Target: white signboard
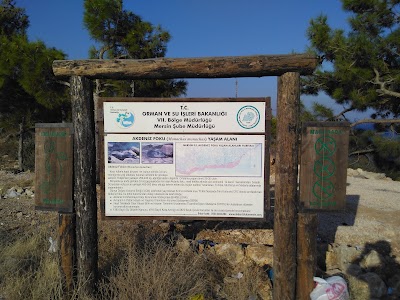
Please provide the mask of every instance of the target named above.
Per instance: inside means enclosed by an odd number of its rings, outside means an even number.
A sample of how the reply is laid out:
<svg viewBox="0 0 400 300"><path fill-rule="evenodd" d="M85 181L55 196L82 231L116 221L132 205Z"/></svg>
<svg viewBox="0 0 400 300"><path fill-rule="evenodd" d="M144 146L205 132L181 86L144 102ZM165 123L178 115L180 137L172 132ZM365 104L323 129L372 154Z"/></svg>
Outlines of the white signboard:
<svg viewBox="0 0 400 300"><path fill-rule="evenodd" d="M265 135L223 135L219 134L209 135L177 134L106 134L104 139L105 151L105 216L175 216L199 218L217 217L264 218L264 191ZM137 102L124 106L139 117L134 122L132 128L136 125L142 131L147 128L154 130L153 126L164 122L143 121L161 118L168 120L169 116L164 116L164 110L171 113L175 111L160 107L163 116L147 117L142 113L158 111L149 103L153 109L142 107L136 109ZM107 108L108 131L119 130L112 123L114 111L121 111L122 106L117 108L114 103L105 103ZM241 108L246 107L246 103L238 105L237 110L225 108L223 104L219 103L220 109L213 105L214 110L207 110L207 112L224 112L228 119L234 112L236 118ZM189 103L190 112L196 112L196 116L190 118L201 118L198 113L206 110L191 107L196 103ZM213 119L210 123L219 129L224 125L217 121L219 117L204 117ZM257 117L264 122L264 112ZM256 106L258 112L264 111L262 106ZM175 123L165 121L165 125Z"/></svg>
<svg viewBox="0 0 400 300"><path fill-rule="evenodd" d="M190 133L265 133L265 111L266 107L265 102L154 102L104 102L104 133L172 133L170 132Z"/></svg>

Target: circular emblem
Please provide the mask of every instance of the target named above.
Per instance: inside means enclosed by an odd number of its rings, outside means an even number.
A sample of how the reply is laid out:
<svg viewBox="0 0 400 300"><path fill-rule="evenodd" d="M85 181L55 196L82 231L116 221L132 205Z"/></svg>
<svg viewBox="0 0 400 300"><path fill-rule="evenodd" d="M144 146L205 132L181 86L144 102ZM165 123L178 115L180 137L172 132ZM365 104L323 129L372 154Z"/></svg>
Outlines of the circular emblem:
<svg viewBox="0 0 400 300"><path fill-rule="evenodd" d="M255 127L256 127L260 120L260 114L258 110L253 106L245 106L241 108L240 109L237 114L237 121L240 126L245 129L251 129Z"/></svg>
<svg viewBox="0 0 400 300"><path fill-rule="evenodd" d="M314 174L320 178L326 179L331 177L335 172L336 167L333 161L333 160L328 157L322 157L318 159L317 159L314 164Z"/></svg>
<svg viewBox="0 0 400 300"><path fill-rule="evenodd" d="M312 190L314 195L318 200L322 200L323 201L330 198L334 196L335 190L335 188L332 182L328 180L318 180L314 185Z"/></svg>
<svg viewBox="0 0 400 300"><path fill-rule="evenodd" d="M325 157L328 156L332 156L336 150L336 140L329 136L324 136L326 137L322 137L318 138L316 142L314 147L317 154Z"/></svg>
<svg viewBox="0 0 400 300"><path fill-rule="evenodd" d="M131 127L134 123L135 117L134 119L134 114L130 112L122 112L124 113L119 113L117 119L116 117L116 121L121 128L127 128Z"/></svg>

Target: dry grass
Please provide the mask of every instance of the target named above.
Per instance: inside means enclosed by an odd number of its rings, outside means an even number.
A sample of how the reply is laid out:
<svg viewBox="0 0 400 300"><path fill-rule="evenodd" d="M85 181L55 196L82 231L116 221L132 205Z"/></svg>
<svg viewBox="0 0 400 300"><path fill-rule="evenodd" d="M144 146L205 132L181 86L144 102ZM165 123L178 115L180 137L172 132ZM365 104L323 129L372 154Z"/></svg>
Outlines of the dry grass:
<svg viewBox="0 0 400 300"><path fill-rule="evenodd" d="M101 299L189 299L189 296L197 294L206 294L209 283L203 267L205 260L201 257L191 252L183 253L179 252L169 245L155 241L147 244L144 248L135 247L129 250L118 266L112 271L110 276L101 283Z"/></svg>
<svg viewBox="0 0 400 300"><path fill-rule="evenodd" d="M183 299L188 300L193 295L203 295L208 299L215 299L215 292L214 287L223 281L223 279L230 267L224 262L212 255L200 255L191 249L180 251L174 246L174 238L164 236L161 232L153 231L149 224L136 226L121 223L115 224L109 222L107 227L100 223L99 250L99 255L102 262L100 266L103 271L103 278L99 285L99 299Z"/></svg>
<svg viewBox="0 0 400 300"><path fill-rule="evenodd" d="M125 300L131 299L152 300L174 299L178 300L203 299L238 300L259 299L261 285L265 284L261 270L253 266L243 271L243 277L239 279L229 278L233 271L227 262L207 251L200 254L190 248L185 251L178 250L174 243L174 236L167 237L159 232L153 232L149 224L144 226L125 222L108 222L99 223L99 256L101 277L97 288L97 292L93 297L82 294L82 284L78 283L69 299L94 300L112 299ZM48 252L49 224L43 224L41 228L36 228L34 234L28 234L0 250L0 299L12 300L27 299L68 299L63 296L59 267L58 254Z"/></svg>
<svg viewBox="0 0 400 300"><path fill-rule="evenodd" d="M58 261L57 254L47 252L47 231L40 228L35 233L20 238L10 245L3 247L0 251L0 289L3 297L8 300L21 299L59 299L61 295L59 274L58 269Z"/></svg>
<svg viewBox="0 0 400 300"><path fill-rule="evenodd" d="M62 290L58 253L49 253L49 236L55 237L57 226L56 213L40 213L25 212L39 218L33 227L29 218L12 219L16 211L32 209L33 205L26 205L26 201L33 200L20 198L9 202L12 207L18 206L17 210L4 207L0 210L8 219L0 229L0 300L41 299L72 299L89 300L122 299L160 300L167 299L204 300L211 299L228 300L233 299L248 300L250 296L256 295L260 282L258 269L243 270L244 277L236 281L229 281L225 279L233 274L233 270L227 261L215 256L210 250L200 254L191 248L184 251L178 249L174 242L176 235L167 235L158 225L151 222L111 221L99 221L99 262L100 278L95 296L84 295L81 281L77 283L70 297L65 297ZM3 177L5 184L16 186L28 186L33 183L24 177L11 179ZM6 235L12 235L13 239L6 239Z"/></svg>

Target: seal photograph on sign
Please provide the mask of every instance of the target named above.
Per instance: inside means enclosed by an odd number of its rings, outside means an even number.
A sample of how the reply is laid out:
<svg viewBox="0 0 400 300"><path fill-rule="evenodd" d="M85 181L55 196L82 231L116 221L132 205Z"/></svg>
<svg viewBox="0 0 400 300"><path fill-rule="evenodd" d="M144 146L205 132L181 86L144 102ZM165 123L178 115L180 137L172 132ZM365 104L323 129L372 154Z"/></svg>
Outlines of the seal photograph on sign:
<svg viewBox="0 0 400 300"><path fill-rule="evenodd" d="M257 126L260 120L260 113L257 108L253 107L255 106L246 105L239 109L238 113L237 114L237 121L239 125L243 128L247 129L251 129Z"/></svg>
<svg viewBox="0 0 400 300"><path fill-rule="evenodd" d="M136 142L108 142L108 163L127 164L140 164L140 143Z"/></svg>
<svg viewBox="0 0 400 300"><path fill-rule="evenodd" d="M172 164L173 162L173 144L171 143L142 143L142 163L145 164Z"/></svg>

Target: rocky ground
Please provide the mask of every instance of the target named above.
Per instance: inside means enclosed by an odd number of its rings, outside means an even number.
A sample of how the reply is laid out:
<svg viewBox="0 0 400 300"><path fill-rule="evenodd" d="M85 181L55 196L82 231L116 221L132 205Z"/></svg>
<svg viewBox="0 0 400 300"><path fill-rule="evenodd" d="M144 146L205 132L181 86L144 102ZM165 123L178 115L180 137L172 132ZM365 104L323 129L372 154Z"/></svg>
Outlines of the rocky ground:
<svg viewBox="0 0 400 300"><path fill-rule="evenodd" d="M353 299L400 299L400 220L398 216L400 211L400 183L388 179L384 175L349 169L347 181L347 209L342 212L329 212L319 213L318 245L319 255L319 267L324 275L342 274L348 280ZM214 222L189 222L171 223L158 221L151 224L169 232L172 226L179 234L178 245L185 248L191 243L196 243L201 252L208 247L225 256L235 265L235 274L240 274L241 265L250 260L260 266L272 265L273 234L270 219L267 225L248 224L246 229L226 223ZM4 245L38 225L52 220L52 225L57 224L57 214L53 212L34 211L34 193L33 180L34 174L30 172L15 173L8 171L0 171L0 243ZM49 224L49 230L56 231Z"/></svg>

